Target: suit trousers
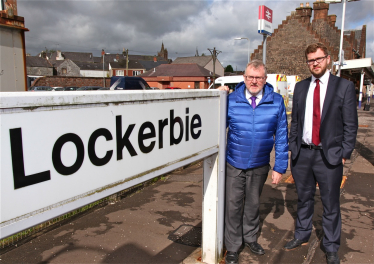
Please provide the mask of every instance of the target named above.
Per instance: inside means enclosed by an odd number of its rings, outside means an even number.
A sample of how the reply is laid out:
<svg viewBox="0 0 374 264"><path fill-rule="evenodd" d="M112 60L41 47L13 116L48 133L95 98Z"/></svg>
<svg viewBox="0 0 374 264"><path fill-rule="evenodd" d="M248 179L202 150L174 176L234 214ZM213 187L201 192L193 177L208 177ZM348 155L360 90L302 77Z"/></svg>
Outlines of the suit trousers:
<svg viewBox="0 0 374 264"><path fill-rule="evenodd" d="M340 187L342 179L343 169L343 165L330 165L327 161L322 150L318 150L301 148L299 154L296 159L291 161L291 169L293 177L295 181L298 196L297 211L297 217L295 227L295 238L305 241L309 240L312 230L312 220L314 212L314 197L316 189L316 183L318 182L323 208L322 225L324 233L323 246L327 252L337 252L340 245L341 228L340 197Z"/></svg>
<svg viewBox="0 0 374 264"><path fill-rule="evenodd" d="M257 240L257 233L259 229L259 216L260 196L265 182L267 178L270 166L268 165L256 168L244 170L238 169L227 163L226 170L226 197L225 201L226 205L225 212L225 245L227 250L237 252L242 245L243 241L247 243L256 242Z"/></svg>

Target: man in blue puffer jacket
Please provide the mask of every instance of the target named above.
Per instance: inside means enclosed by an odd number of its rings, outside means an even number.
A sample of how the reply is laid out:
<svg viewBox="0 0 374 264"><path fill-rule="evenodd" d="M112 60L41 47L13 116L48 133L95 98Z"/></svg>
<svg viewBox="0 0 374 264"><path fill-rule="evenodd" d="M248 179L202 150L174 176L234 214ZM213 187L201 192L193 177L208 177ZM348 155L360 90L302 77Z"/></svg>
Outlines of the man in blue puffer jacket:
<svg viewBox="0 0 374 264"><path fill-rule="evenodd" d="M244 81L237 85L235 91L228 96L227 119L228 134L227 139L226 196L225 229L226 262L231 264L238 263L238 252L242 245L243 240L253 253L261 255L265 254L264 250L257 242L257 233L259 229L259 214L260 196L270 168L270 153L275 145L275 162L272 174L272 183L277 185L288 166L288 133L286 113L283 99L281 95L273 91L272 85L266 82L266 68L262 61L254 60L249 63L244 74ZM228 91L228 86L223 86L218 89Z"/></svg>

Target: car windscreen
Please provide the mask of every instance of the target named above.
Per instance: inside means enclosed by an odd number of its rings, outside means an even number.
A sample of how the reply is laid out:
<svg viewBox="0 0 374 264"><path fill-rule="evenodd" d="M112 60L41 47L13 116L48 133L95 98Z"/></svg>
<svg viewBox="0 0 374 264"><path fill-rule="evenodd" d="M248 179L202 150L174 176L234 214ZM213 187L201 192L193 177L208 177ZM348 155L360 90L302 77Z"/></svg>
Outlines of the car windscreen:
<svg viewBox="0 0 374 264"><path fill-rule="evenodd" d="M125 78L125 89L128 90L143 90L145 89L145 85L142 83L140 79Z"/></svg>

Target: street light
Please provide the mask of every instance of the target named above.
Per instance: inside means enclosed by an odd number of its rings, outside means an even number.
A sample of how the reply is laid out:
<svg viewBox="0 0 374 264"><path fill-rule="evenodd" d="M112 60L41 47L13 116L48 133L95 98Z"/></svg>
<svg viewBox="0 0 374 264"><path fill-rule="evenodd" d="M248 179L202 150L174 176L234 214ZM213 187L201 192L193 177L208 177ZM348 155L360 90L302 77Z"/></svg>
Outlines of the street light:
<svg viewBox="0 0 374 264"><path fill-rule="evenodd" d="M111 54L109 53L105 53L103 49L102 56L103 54L103 86L105 89L105 76L104 65L104 61L105 55Z"/></svg>
<svg viewBox="0 0 374 264"><path fill-rule="evenodd" d="M341 30L341 34L339 52L339 58L338 71L337 76L339 76L340 78L341 72L341 67L343 66L343 62L344 56L342 56L343 45L344 29L345 16L346 2L356 1L360 1L358 0L325 0L325 3L330 3L332 4L339 3L343 2L342 23Z"/></svg>
<svg viewBox="0 0 374 264"><path fill-rule="evenodd" d="M248 40L248 64L250 60L249 52L250 42L248 38L242 37L240 38L235 38L235 40L241 40L245 39Z"/></svg>

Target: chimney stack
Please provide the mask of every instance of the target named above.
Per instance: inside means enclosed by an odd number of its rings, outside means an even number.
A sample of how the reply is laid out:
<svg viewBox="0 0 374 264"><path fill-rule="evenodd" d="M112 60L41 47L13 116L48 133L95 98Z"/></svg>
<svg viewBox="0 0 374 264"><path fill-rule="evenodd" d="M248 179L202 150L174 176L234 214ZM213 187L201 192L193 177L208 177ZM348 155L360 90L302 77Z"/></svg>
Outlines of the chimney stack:
<svg viewBox="0 0 374 264"><path fill-rule="evenodd" d="M328 16L329 4L322 1L316 0L318 1L313 3L314 16L313 20L318 19L328 19Z"/></svg>
<svg viewBox="0 0 374 264"><path fill-rule="evenodd" d="M335 15L329 15L328 17L329 23L331 26L335 26L337 16Z"/></svg>
<svg viewBox="0 0 374 264"><path fill-rule="evenodd" d="M156 62L157 62L157 58L158 57L154 56L153 61Z"/></svg>
<svg viewBox="0 0 374 264"><path fill-rule="evenodd" d="M56 55L56 60L64 60L64 59L60 50L57 50Z"/></svg>
<svg viewBox="0 0 374 264"><path fill-rule="evenodd" d="M309 2L307 2L304 8L303 2L301 3L299 8L296 8L296 16L300 17L304 23L305 22L310 23L310 19L312 14L312 9L309 5Z"/></svg>

